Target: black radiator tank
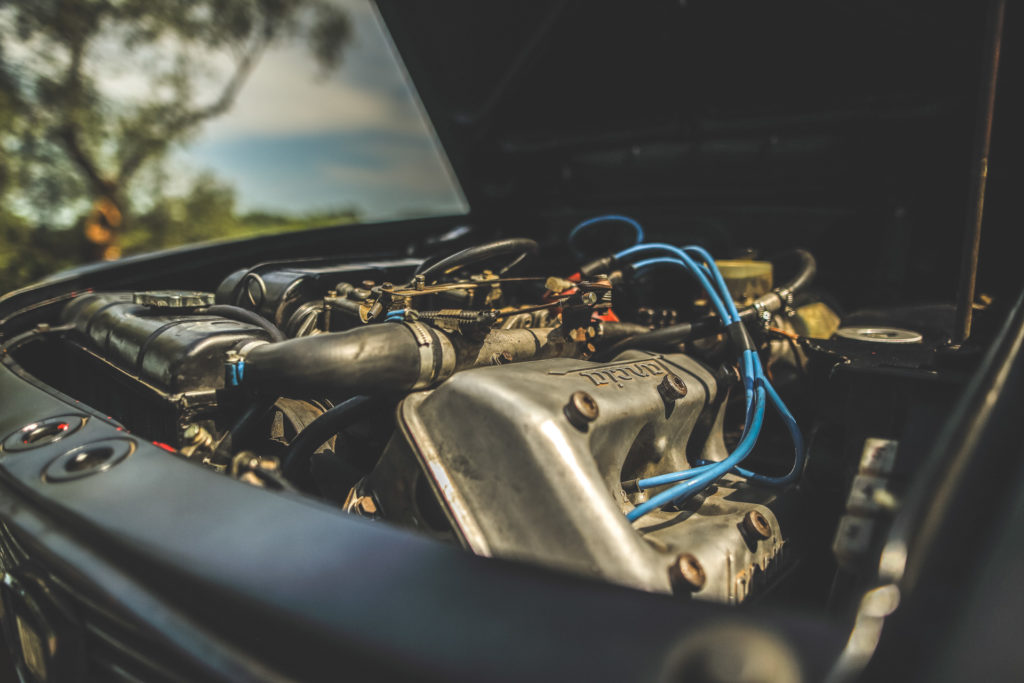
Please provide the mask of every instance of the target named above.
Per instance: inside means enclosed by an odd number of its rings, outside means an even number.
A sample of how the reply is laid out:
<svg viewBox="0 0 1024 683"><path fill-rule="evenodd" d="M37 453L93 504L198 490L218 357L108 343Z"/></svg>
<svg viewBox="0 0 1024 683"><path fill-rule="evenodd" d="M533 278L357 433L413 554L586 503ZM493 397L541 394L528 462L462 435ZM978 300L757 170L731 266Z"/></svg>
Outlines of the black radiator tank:
<svg viewBox="0 0 1024 683"><path fill-rule="evenodd" d="M61 315L61 323L75 326L63 339L67 370L62 389L75 398L117 417L125 426L170 444L179 445L181 433L187 424L207 420L223 421L224 360L228 351L254 341L269 341L268 333L256 326L196 311L156 309L134 303L132 292L89 294L78 297L67 305Z"/></svg>

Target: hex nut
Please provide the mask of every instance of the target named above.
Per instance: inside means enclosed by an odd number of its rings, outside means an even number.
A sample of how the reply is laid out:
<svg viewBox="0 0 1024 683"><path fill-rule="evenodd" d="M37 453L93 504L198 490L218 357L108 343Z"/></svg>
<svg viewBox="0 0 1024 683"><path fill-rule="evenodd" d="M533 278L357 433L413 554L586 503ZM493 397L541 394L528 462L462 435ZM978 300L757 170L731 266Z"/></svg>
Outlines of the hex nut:
<svg viewBox="0 0 1024 683"><path fill-rule="evenodd" d="M354 506L358 513L364 516L371 517L377 514L378 510L376 503L371 496L359 496L354 502Z"/></svg>
<svg viewBox="0 0 1024 683"><path fill-rule="evenodd" d="M658 387L658 391L666 402L673 402L678 399L686 396L688 389L682 378L673 373L669 373L664 378Z"/></svg>
<svg viewBox="0 0 1024 683"><path fill-rule="evenodd" d="M569 401L564 408L564 412L570 423L584 432L588 427L589 423L595 421L599 415L599 409L596 400L586 392L582 391L576 391L570 397Z"/></svg>
<svg viewBox="0 0 1024 683"><path fill-rule="evenodd" d="M671 583L676 590L695 592L700 590L706 584L706 575L700 562L695 556L689 553L683 553L678 556L669 569Z"/></svg>
<svg viewBox="0 0 1024 683"><path fill-rule="evenodd" d="M771 538L773 532L767 519L759 510L751 510L745 516L743 522L744 529L754 538L759 539L766 539Z"/></svg>

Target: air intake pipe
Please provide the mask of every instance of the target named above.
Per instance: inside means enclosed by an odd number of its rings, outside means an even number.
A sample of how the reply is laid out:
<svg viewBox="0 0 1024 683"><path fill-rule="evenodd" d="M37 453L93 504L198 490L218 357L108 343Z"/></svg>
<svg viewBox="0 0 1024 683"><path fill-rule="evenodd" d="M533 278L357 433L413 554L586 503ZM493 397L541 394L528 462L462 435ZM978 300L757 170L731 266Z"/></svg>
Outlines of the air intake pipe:
<svg viewBox="0 0 1024 683"><path fill-rule="evenodd" d="M491 330L482 340L444 331L419 322L375 324L343 332L322 334L275 343L250 344L228 359L228 383L284 396L355 394L393 394L431 387L450 377L456 371L484 365L506 363L543 358L576 356L582 351L582 344L565 338L558 328Z"/></svg>

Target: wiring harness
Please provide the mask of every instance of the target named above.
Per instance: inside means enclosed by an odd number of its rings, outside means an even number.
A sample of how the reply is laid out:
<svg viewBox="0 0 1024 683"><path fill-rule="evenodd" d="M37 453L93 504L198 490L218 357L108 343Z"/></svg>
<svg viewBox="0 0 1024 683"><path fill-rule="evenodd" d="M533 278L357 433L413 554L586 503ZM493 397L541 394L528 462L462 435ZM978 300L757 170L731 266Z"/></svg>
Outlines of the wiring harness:
<svg viewBox="0 0 1024 683"><path fill-rule="evenodd" d="M637 244L587 266L591 270L617 264L629 264L634 272L659 267L680 268L696 279L705 292L739 360L745 392L745 423L738 446L721 462L699 462L692 468L637 480L634 485L640 490L669 486L627 513L627 519L634 521L655 510L670 504L678 504L702 491L730 471L760 485L784 487L796 481L802 472L806 456L803 437L795 419L766 376L761 361L722 276L711 255L699 246L679 247L663 243L643 243L644 231L636 220L623 216L609 215L592 218L577 225L570 233L570 243L578 239L581 232L590 226L605 221L619 221L629 223L636 230ZM754 449L764 423L766 408L769 402L785 424L792 440L795 456L792 468L786 475L777 477L765 476L743 468L741 464Z"/></svg>

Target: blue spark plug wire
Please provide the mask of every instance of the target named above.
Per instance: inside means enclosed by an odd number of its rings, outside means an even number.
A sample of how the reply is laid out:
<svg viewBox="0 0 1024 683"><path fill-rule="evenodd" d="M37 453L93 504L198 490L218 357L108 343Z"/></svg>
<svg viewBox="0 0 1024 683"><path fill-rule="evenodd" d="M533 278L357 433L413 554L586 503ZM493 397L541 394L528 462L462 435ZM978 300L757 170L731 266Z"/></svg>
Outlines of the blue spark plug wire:
<svg viewBox="0 0 1024 683"><path fill-rule="evenodd" d="M675 484L670 488L657 494L628 513L627 518L633 521L652 511L670 503L685 500L731 471L754 483L773 486L785 486L795 481L801 474L806 458L804 440L795 419L766 377L758 354L751 348L742 349L740 361L745 391L746 416L744 429L738 447L722 462L701 463L690 469L642 479L636 483L640 489ZM697 279L707 294L710 303L725 327L737 323L742 324L738 309L714 260L706 250L697 246L678 247L661 243L635 245L613 255L615 260L628 262L642 256L649 256L633 263L634 270L638 271L655 266L671 265L685 270ZM794 445L795 455L793 466L789 473L780 477L768 477L738 466L752 451L762 428L768 400L784 422Z"/></svg>
<svg viewBox="0 0 1024 683"><path fill-rule="evenodd" d="M636 244L641 244L645 237L644 231L641 225L636 220L626 216L614 214L608 214L595 217L584 221L576 225L570 232L568 236L567 241L571 249L578 255L582 252L575 246L581 233L591 226L605 222L623 222L629 225L634 229L635 233Z"/></svg>

